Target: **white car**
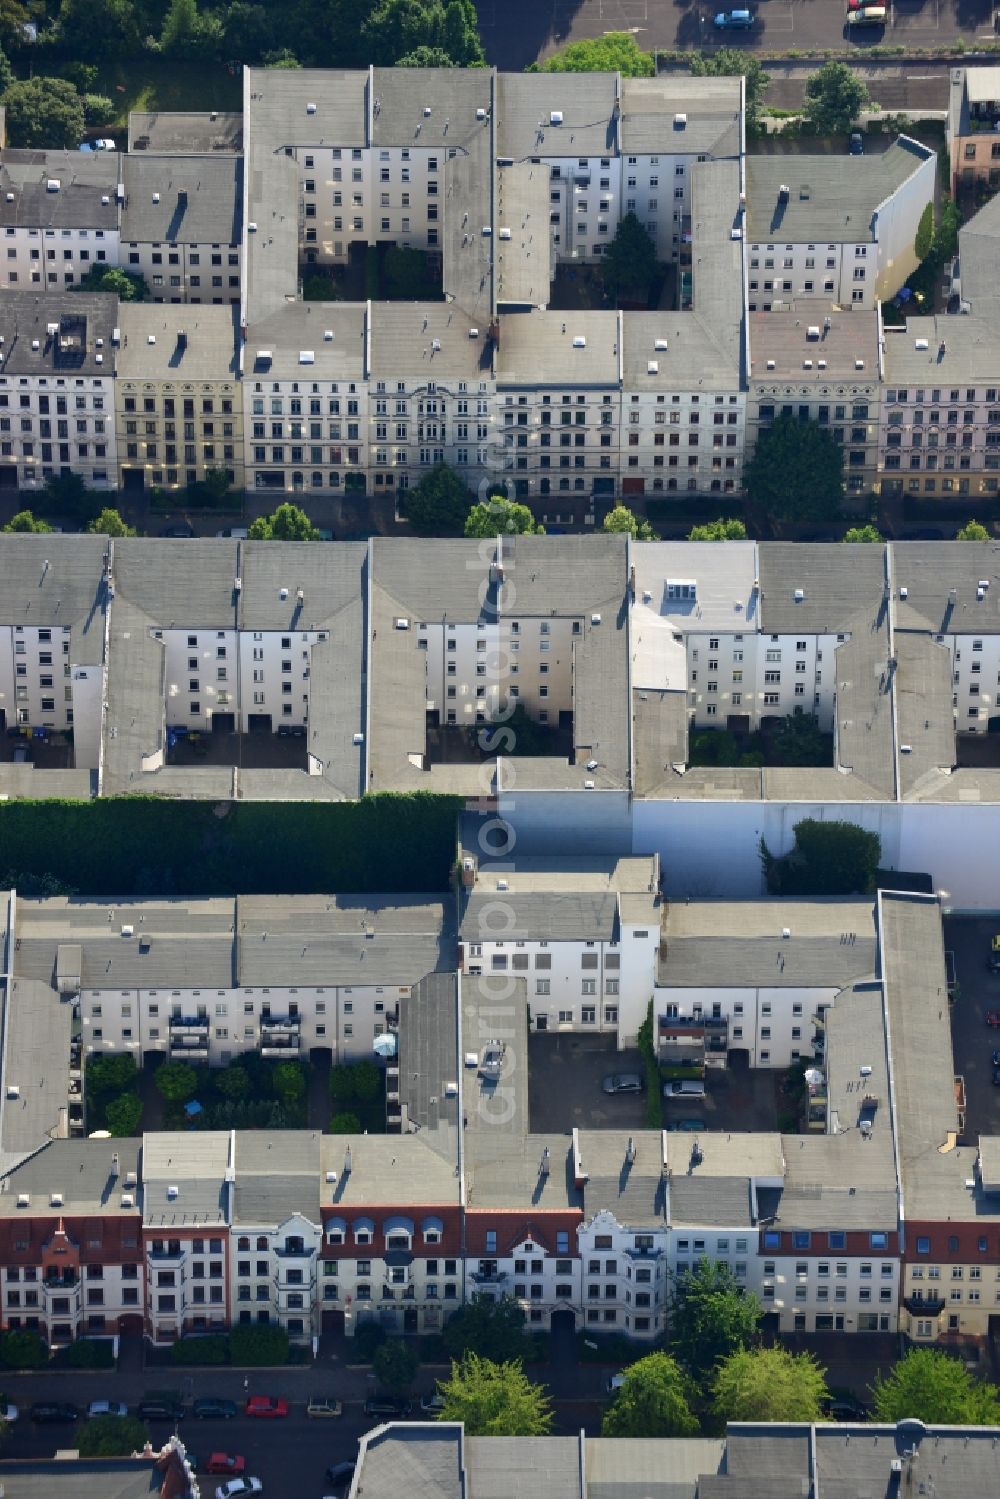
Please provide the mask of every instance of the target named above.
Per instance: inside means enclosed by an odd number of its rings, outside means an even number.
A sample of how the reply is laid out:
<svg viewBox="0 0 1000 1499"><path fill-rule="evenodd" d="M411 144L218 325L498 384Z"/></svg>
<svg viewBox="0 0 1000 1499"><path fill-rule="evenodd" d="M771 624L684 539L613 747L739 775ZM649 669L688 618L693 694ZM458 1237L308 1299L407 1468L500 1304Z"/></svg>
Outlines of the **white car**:
<svg viewBox="0 0 1000 1499"><path fill-rule="evenodd" d="M103 1400L90 1402L87 1411L87 1415L90 1419L107 1416L124 1417L128 1415L128 1407L125 1403Z"/></svg>
<svg viewBox="0 0 1000 1499"><path fill-rule="evenodd" d="M259 1494L263 1492L263 1485L261 1479L254 1477L237 1477L216 1488L215 1494L217 1499L240 1499L240 1496Z"/></svg>
<svg viewBox="0 0 1000 1499"><path fill-rule="evenodd" d="M9 1403L0 1404L0 1419L10 1425L18 1420L19 1412L17 1406Z"/></svg>

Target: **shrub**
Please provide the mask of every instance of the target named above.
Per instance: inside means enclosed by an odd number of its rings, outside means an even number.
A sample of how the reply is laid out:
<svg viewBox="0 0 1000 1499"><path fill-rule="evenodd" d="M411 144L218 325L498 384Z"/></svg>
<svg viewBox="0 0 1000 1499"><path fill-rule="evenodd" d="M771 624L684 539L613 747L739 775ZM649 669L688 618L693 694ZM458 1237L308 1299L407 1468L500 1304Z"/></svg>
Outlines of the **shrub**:
<svg viewBox="0 0 1000 1499"><path fill-rule="evenodd" d="M329 1127L329 1133L337 1135L354 1134L360 1134L362 1129L361 1122L357 1115L352 1112L340 1112L332 1116Z"/></svg>
<svg viewBox="0 0 1000 1499"><path fill-rule="evenodd" d="M353 1340L353 1348L355 1356L358 1362L371 1362L377 1351L386 1340L386 1334L383 1328L377 1322L367 1321L360 1324L356 1329Z"/></svg>
<svg viewBox="0 0 1000 1499"><path fill-rule="evenodd" d="M33 1369L43 1367L48 1361L48 1350L44 1342L36 1333L26 1330L13 1330L0 1334L0 1366L10 1369Z"/></svg>
<svg viewBox="0 0 1000 1499"><path fill-rule="evenodd" d="M230 1347L228 1338L224 1335L211 1335L202 1337L179 1338L173 1344L171 1350L173 1361L179 1364L198 1365L222 1365L228 1361Z"/></svg>
<svg viewBox="0 0 1000 1499"><path fill-rule="evenodd" d="M286 1330L278 1326L258 1324L241 1324L231 1329L228 1338L231 1361L234 1365L248 1367L287 1364L289 1356L289 1338Z"/></svg>
<svg viewBox="0 0 1000 1499"><path fill-rule="evenodd" d="M81 1458L127 1457L136 1452L141 1452L151 1436L145 1425L135 1417L106 1415L82 1423L78 1426L74 1440Z"/></svg>
<svg viewBox="0 0 1000 1499"><path fill-rule="evenodd" d="M62 1350L59 1361L67 1367L81 1369L109 1369L114 1367L114 1349L110 1340L85 1338L69 1344Z"/></svg>
<svg viewBox="0 0 1000 1499"><path fill-rule="evenodd" d="M373 1369L380 1386L391 1392L401 1394L408 1390L412 1384L419 1366L419 1356L411 1345L399 1338L384 1340L376 1349L373 1358Z"/></svg>

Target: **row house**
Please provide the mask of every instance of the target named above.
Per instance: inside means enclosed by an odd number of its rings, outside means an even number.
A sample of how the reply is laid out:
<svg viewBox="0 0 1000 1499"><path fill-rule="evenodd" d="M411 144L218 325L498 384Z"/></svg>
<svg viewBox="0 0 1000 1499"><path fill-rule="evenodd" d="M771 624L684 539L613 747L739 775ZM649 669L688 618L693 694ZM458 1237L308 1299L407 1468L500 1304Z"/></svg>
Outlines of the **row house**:
<svg viewBox="0 0 1000 1499"><path fill-rule="evenodd" d="M5 150L0 155L0 218L5 254L0 270L0 288L56 296L78 285L92 269L120 264L119 235L122 157L116 152Z"/></svg>
<svg viewBox="0 0 1000 1499"><path fill-rule="evenodd" d="M123 156L120 237L120 261L122 269L145 278L153 303L240 304L243 215L243 169L240 157L226 154L215 158L170 156L166 159L139 153Z"/></svg>
<svg viewBox="0 0 1000 1499"><path fill-rule="evenodd" d="M142 1243L145 1278L145 1332L153 1343L169 1343L190 1334L225 1330L229 1320L230 1265L227 1253L233 1207L235 1137L229 1131L204 1132L192 1134L166 1132L144 1135L142 1143Z"/></svg>
<svg viewBox="0 0 1000 1499"><path fill-rule="evenodd" d="M949 101L946 125L952 195L957 199L960 193L967 194L984 189L995 190L1000 184L1000 141L995 123L1000 119L1000 69L992 65L951 69Z"/></svg>

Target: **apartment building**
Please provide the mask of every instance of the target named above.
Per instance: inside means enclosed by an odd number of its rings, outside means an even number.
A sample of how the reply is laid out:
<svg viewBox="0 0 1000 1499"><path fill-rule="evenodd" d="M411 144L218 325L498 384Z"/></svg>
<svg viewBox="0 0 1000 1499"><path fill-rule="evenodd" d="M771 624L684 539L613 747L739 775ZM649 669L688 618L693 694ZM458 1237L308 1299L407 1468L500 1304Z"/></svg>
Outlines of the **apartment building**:
<svg viewBox="0 0 1000 1499"><path fill-rule="evenodd" d="M96 1141L39 1138L32 1153L18 1164L8 1159L0 1201L0 1256L2 1260L2 1317L4 1329L36 1331L51 1347L69 1343L80 1338L142 1331L143 1321L143 1249L138 1187L139 1141Z"/></svg>
<svg viewBox="0 0 1000 1499"><path fill-rule="evenodd" d="M120 488L131 495L149 488L180 489L204 481L207 476L223 473L232 489L244 488L243 395L239 382L237 309L231 305L167 314L153 304L122 303L118 315L117 380L115 406Z"/></svg>
<svg viewBox="0 0 1000 1499"><path fill-rule="evenodd" d="M115 427L114 346L117 300L110 296L84 293L51 295L43 300L25 290L5 295L0 303L2 350L0 381L0 487L29 492L41 488L48 477L76 472L96 491L114 490L117 482Z"/></svg>
<svg viewBox="0 0 1000 1499"><path fill-rule="evenodd" d="M154 302L239 305L240 299L240 268L243 219L243 166L239 157L227 154L214 157L187 157L131 153L121 158L123 188L120 230L120 256L122 268L144 277Z"/></svg>
<svg viewBox="0 0 1000 1499"><path fill-rule="evenodd" d="M243 148L243 117L241 112L228 112L211 109L200 111L130 111L128 118L128 149L130 153L146 151L162 155L201 156L216 156L220 153L239 154Z"/></svg>
<svg viewBox="0 0 1000 1499"><path fill-rule="evenodd" d="M802 421L813 421L828 429L844 450L844 469L847 494L855 497L876 488L880 464L881 330L878 310L857 307L820 314L809 300L793 300L779 310L752 313L749 320L751 361L747 406L747 436L751 449L776 418L793 416Z"/></svg>
<svg viewBox="0 0 1000 1499"><path fill-rule="evenodd" d="M952 69L946 130L948 143L951 189L953 196L985 188L995 190L1000 184L1000 141L996 134L996 122L1000 117L1000 69L992 65Z"/></svg>
<svg viewBox="0 0 1000 1499"><path fill-rule="evenodd" d="M543 537L518 536L489 541L401 542L376 539L371 543L370 694L366 751L368 789L450 787L476 794L488 788L497 772L497 754L509 758L513 777L536 786L622 786L628 775L628 726L615 694L626 689L626 551L621 537L565 538L558 561ZM519 705L545 738L533 755L518 755L516 724L502 728Z"/></svg>
<svg viewBox="0 0 1000 1499"><path fill-rule="evenodd" d="M575 860L571 869L518 859L510 872L478 871L467 858L463 870L464 883L476 882L466 893L459 928L462 970L471 975L525 975L534 1032L592 1030L615 1035L621 1048L632 1044L648 1010L660 933L659 865L656 856L613 861Z"/></svg>
<svg viewBox="0 0 1000 1499"><path fill-rule="evenodd" d="M755 155L747 158L749 312L776 310L790 302L815 298L831 307L875 309L878 300L892 297L917 265L913 242L922 212L934 199L936 154L907 136L900 136L885 150L846 161L833 156Z"/></svg>
<svg viewBox="0 0 1000 1499"><path fill-rule="evenodd" d="M6 252L0 275L0 288L54 296L79 283L93 266L119 265L119 208L121 157L115 152L38 151L5 149L0 160L0 220Z"/></svg>
<svg viewBox="0 0 1000 1499"><path fill-rule="evenodd" d="M825 1045L824 1014L843 988L876 974L876 941L870 901L818 901L792 900L726 903L698 900L663 903L656 986L653 995L658 1051L662 1062L720 1068L734 1064L783 1069L822 1052Z"/></svg>
<svg viewBox="0 0 1000 1499"><path fill-rule="evenodd" d="M398 1028L401 1003L427 974L454 968L455 930L447 902L416 897L364 898L328 896L121 902L19 900L16 913L17 974L72 998L80 1011L82 1056L130 1053L140 1067L162 1057L223 1067L249 1050L278 1059L321 1057L340 1064L371 1055L376 1038Z"/></svg>
<svg viewBox="0 0 1000 1499"><path fill-rule="evenodd" d="M250 1131L234 1133L235 1182L232 1197L232 1218L226 1244L231 1301L226 1316L232 1325L269 1323L283 1328L294 1343L309 1341L320 1331L319 1261L323 1241L319 1196L322 1135L312 1132L274 1134L262 1152L259 1137Z"/></svg>
<svg viewBox="0 0 1000 1499"><path fill-rule="evenodd" d="M169 1344L192 1333L224 1330L228 1320L230 1269L227 1252L234 1191L235 1133L206 1131L195 1134L164 1132L142 1136L142 1246L145 1277L145 1333L151 1342Z"/></svg>

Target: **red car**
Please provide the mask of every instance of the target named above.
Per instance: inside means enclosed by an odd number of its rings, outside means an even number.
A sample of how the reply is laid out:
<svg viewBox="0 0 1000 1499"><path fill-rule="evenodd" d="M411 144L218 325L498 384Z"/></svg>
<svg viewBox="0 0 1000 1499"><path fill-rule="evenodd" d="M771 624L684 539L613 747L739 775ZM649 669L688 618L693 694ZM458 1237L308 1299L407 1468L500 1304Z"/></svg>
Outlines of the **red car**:
<svg viewBox="0 0 1000 1499"><path fill-rule="evenodd" d="M251 1396L246 1400L245 1413L248 1417L271 1418L283 1418L288 1416L289 1408L287 1400L282 1397L258 1396Z"/></svg>
<svg viewBox="0 0 1000 1499"><path fill-rule="evenodd" d="M211 1454L205 1465L205 1471L210 1474L229 1476L242 1476L245 1471L245 1457L238 1455L233 1455L220 1452L216 1452Z"/></svg>
<svg viewBox="0 0 1000 1499"><path fill-rule="evenodd" d="M988 1026L995 1027L1000 1027L1000 1010L993 1009L986 1012L985 1020Z"/></svg>

